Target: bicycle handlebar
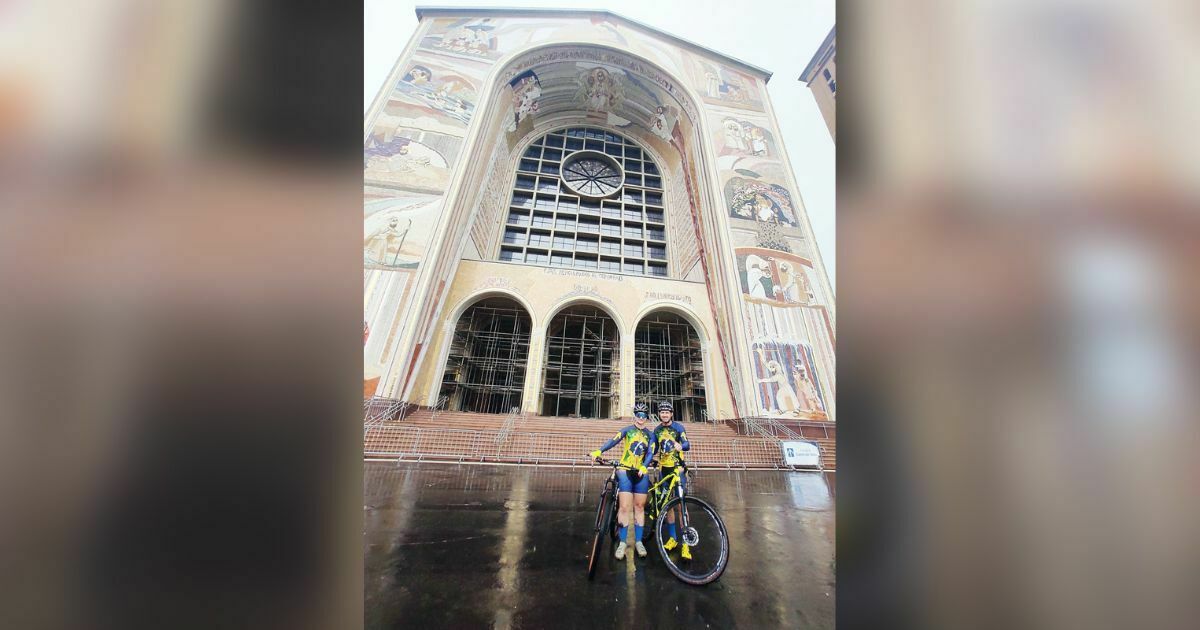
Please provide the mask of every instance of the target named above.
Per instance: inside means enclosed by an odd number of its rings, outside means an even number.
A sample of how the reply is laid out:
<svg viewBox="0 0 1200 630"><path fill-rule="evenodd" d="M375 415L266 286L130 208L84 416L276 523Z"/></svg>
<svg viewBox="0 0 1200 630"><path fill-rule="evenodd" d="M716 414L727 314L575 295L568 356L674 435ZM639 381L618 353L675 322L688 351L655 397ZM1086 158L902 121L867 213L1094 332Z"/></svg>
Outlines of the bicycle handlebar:
<svg viewBox="0 0 1200 630"><path fill-rule="evenodd" d="M614 467L614 468L620 466L618 461L607 460L601 457L592 459L594 462L604 465ZM660 464L657 460L653 460L647 465L647 469L659 468ZM691 470L687 463L681 461L678 466L681 467L686 471L690 472Z"/></svg>

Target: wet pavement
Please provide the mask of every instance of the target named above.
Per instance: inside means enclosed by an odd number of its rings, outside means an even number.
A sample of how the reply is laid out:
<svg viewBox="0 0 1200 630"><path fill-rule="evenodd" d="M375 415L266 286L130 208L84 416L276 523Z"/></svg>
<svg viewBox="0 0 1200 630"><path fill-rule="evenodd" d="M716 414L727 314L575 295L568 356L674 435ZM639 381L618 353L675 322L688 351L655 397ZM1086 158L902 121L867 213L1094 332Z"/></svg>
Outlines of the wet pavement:
<svg viewBox="0 0 1200 630"><path fill-rule="evenodd" d="M730 535L731 561L719 581L703 587L688 586L670 575L651 544L647 558L615 561L608 543L594 581L587 581L586 570L597 497L608 472L604 469L364 462L365 619L367 628L673 628L832 628L834 624L834 511L828 485L819 473L699 470L691 493L709 501L720 512Z"/></svg>

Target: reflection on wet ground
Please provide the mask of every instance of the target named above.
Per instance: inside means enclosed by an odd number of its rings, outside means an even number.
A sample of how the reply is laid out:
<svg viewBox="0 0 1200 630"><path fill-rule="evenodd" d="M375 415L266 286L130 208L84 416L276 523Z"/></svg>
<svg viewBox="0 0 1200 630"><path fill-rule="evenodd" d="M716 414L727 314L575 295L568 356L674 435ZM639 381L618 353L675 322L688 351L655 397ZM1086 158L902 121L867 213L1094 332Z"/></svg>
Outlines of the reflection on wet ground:
<svg viewBox="0 0 1200 630"><path fill-rule="evenodd" d="M606 470L529 467L365 462L364 481L365 620L367 628L433 627L594 628L701 627L724 628L833 628L834 613L834 511L829 489L819 473L702 470L696 476L692 493L709 500L720 511L731 537L731 562L721 579L705 587L686 586L667 571L652 548L648 558L615 560L608 545L594 581L586 580L586 567L597 496L606 475Z"/></svg>

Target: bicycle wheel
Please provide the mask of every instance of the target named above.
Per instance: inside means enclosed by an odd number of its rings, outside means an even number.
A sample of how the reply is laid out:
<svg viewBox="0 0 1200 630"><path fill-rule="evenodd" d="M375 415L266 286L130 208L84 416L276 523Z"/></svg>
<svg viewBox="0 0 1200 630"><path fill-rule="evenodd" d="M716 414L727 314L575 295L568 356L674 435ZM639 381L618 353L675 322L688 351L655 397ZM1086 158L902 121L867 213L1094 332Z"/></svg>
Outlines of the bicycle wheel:
<svg viewBox="0 0 1200 630"><path fill-rule="evenodd" d="M668 502L660 514L656 529L658 550L668 569L680 580L691 585L702 585L710 583L718 579L727 566L729 558L729 541L726 527L714 508L698 498L688 496L681 499L677 498ZM688 560L683 559L681 545L669 553L664 546L669 539L667 514L677 507L682 508L682 519L686 524L677 521L676 525L681 542L688 545L692 559Z"/></svg>
<svg viewBox="0 0 1200 630"><path fill-rule="evenodd" d="M602 549L605 532L612 518L613 510L611 493L606 489L601 495L597 510L592 547L588 567L588 580L593 579Z"/></svg>

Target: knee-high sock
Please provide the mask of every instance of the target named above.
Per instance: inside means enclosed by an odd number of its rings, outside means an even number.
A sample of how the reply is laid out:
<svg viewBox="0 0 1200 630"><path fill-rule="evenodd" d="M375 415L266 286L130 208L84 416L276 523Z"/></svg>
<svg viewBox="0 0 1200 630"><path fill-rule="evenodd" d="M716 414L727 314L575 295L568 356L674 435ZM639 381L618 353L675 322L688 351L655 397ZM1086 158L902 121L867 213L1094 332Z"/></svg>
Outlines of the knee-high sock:
<svg viewBox="0 0 1200 630"><path fill-rule="evenodd" d="M618 543L624 543L626 540L628 527L623 525L618 527Z"/></svg>
<svg viewBox="0 0 1200 630"><path fill-rule="evenodd" d="M668 523L668 531L670 539L677 539L676 523Z"/></svg>
<svg viewBox="0 0 1200 630"><path fill-rule="evenodd" d="M644 527L643 525L635 525L635 541L641 541L642 539Z"/></svg>

